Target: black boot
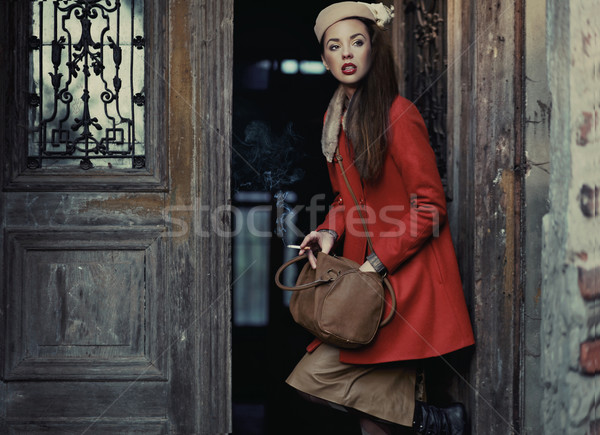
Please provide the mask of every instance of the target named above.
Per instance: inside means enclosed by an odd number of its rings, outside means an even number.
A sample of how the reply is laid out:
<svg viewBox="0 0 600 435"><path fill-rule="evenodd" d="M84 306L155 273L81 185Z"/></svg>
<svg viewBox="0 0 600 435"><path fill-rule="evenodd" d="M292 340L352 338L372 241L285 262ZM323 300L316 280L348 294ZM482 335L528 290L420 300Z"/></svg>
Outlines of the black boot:
<svg viewBox="0 0 600 435"><path fill-rule="evenodd" d="M419 433L425 435L464 435L466 432L466 414L464 406L460 403L456 403L444 408L440 408L426 404L427 403L416 401L413 423L413 428Z"/></svg>

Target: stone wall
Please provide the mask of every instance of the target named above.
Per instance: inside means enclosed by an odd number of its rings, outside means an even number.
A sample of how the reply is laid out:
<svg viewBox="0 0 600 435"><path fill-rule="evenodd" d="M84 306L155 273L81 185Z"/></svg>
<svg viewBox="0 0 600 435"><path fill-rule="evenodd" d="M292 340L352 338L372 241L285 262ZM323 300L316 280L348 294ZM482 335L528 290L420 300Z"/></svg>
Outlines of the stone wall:
<svg viewBox="0 0 600 435"><path fill-rule="evenodd" d="M544 434L600 434L600 303L600 230L599 201L600 179L600 138L598 134L600 92L599 88L600 62L600 0L571 1L547 0L547 37L548 75L552 101L550 152L551 170L549 196L551 204L550 211L544 218L544 224L541 351L542 377L544 388L541 419Z"/></svg>

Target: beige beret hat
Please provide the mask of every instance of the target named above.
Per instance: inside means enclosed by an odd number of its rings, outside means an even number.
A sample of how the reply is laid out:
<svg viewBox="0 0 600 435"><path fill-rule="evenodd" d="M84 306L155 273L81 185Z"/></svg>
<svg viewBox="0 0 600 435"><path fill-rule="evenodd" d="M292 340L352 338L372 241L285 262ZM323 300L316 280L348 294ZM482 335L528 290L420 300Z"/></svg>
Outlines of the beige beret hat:
<svg viewBox="0 0 600 435"><path fill-rule="evenodd" d="M390 22L394 15L394 6L388 7L381 3L377 4L371 4L362 2L348 1L343 2L335 3L323 9L317 17L314 29L316 37L320 41L328 27L341 20L352 17L358 17L367 19L375 22L379 27L383 27Z"/></svg>

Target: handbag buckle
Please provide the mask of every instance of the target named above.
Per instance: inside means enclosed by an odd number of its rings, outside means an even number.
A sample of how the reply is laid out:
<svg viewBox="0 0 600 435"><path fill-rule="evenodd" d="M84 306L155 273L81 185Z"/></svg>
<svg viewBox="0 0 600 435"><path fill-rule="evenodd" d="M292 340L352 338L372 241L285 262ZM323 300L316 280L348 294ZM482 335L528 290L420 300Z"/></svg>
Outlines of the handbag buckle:
<svg viewBox="0 0 600 435"><path fill-rule="evenodd" d="M336 279L340 274L339 270L338 272L337 272L331 268L327 270L326 275L329 275L328 281L332 281Z"/></svg>

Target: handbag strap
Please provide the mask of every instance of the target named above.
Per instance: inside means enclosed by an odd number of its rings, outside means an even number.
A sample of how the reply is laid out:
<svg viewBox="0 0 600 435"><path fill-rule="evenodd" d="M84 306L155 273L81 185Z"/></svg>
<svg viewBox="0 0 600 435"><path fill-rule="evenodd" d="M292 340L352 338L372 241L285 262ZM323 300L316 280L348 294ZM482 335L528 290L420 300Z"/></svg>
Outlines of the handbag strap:
<svg viewBox="0 0 600 435"><path fill-rule="evenodd" d="M375 253L373 246L368 230L366 221L362 215L361 208L347 177L345 169L342 163L343 159L338 150L336 150L335 156L340 166L341 172L345 182L358 211L360 219L364 229L368 245L371 253ZM385 275L383 279L386 288L390 294L392 310L390 312L387 318L382 321L381 326L384 326L390 322L396 309L397 303L396 296L390 281L388 279Z"/></svg>
<svg viewBox="0 0 600 435"><path fill-rule="evenodd" d="M371 252L374 253L373 245L368 231L367 224L362 214L360 205L355 195L347 177L345 169L342 162L343 159L339 152L336 150L335 156L340 166L341 172L347 187L355 204L359 214L359 217L363 226L367 240L368 245Z"/></svg>
<svg viewBox="0 0 600 435"><path fill-rule="evenodd" d="M380 327L387 325L392 319L395 313L397 304L396 297L394 290L389 280L386 275L383 279L384 284L390 295L391 299L391 309L387 317L380 323Z"/></svg>
<svg viewBox="0 0 600 435"><path fill-rule="evenodd" d="M281 266L277 271L275 277L275 282L278 287L283 290L292 291L299 291L303 290L308 289L317 285L331 282L334 278L332 277L328 279L319 279L312 282L292 287L284 285L281 281L281 275L286 268L295 263L303 260L307 259L307 255L305 253L304 255L298 256L288 261Z"/></svg>

